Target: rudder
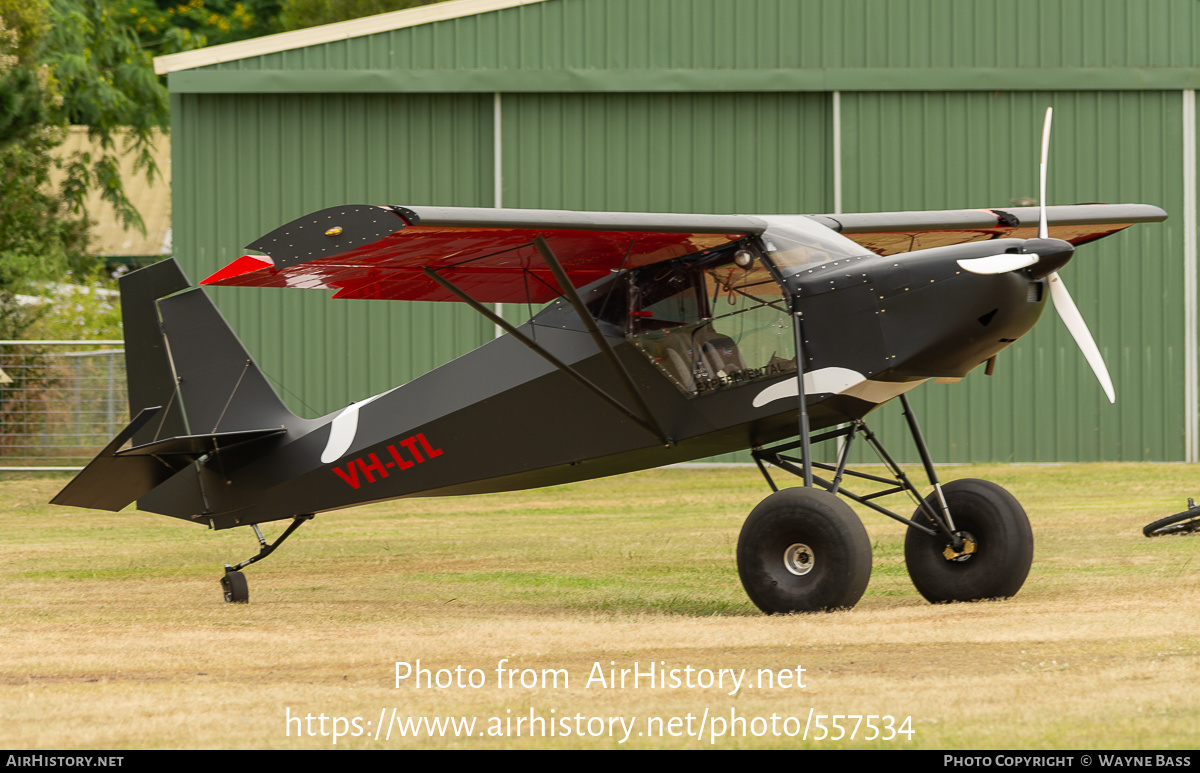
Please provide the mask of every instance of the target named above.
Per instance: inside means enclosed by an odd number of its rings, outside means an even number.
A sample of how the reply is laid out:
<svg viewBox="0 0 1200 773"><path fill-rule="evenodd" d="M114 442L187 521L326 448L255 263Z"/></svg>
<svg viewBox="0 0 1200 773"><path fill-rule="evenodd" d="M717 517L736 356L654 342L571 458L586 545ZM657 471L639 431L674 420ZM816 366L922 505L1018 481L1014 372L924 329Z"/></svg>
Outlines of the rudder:
<svg viewBox="0 0 1200 773"><path fill-rule="evenodd" d="M141 427L133 437L134 446L150 442L156 437L169 437L188 434L182 408L175 397L175 380L158 316L157 300L188 288L190 283L174 259L167 259L122 276L119 281L123 327L125 340L125 356L130 416L135 417L147 408L160 407L164 410L153 420Z"/></svg>

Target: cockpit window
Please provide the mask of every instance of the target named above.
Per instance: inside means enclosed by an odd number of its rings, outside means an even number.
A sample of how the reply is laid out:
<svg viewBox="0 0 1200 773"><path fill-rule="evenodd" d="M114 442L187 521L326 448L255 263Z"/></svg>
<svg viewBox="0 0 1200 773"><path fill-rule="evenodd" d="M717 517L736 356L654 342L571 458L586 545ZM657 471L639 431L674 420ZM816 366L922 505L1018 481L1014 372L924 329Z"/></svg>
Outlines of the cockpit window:
<svg viewBox="0 0 1200 773"><path fill-rule="evenodd" d="M804 216L770 216L763 218L770 224L761 237L772 262L784 272L841 258L869 254L868 250L840 234Z"/></svg>
<svg viewBox="0 0 1200 773"><path fill-rule="evenodd" d="M630 287L629 322L628 336L635 346L688 397L711 393L762 378L795 371L794 340L783 294L754 245L742 244L712 253L688 256L634 270Z"/></svg>

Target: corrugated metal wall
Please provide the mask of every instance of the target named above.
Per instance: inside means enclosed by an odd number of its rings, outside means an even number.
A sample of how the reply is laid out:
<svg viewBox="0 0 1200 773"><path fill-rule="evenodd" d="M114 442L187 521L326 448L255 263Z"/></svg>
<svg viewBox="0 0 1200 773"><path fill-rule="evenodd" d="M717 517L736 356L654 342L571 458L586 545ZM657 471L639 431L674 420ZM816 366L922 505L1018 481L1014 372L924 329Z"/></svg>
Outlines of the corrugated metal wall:
<svg viewBox="0 0 1200 773"><path fill-rule="evenodd" d="M954 71L976 68L1006 68L1037 76L1036 68L1194 68L1200 10L1192 0L1014 0L1001 4L986 0L600 0L554 0L213 65L210 70L313 71L436 71L466 74L488 71L578 72L580 79L589 71L650 71L660 77L683 77L686 70L798 71L833 69L930 69L928 88L938 89L937 76L956 77ZM1111 88L1100 73L1079 73L1096 80L1095 88Z"/></svg>
<svg viewBox="0 0 1200 773"><path fill-rule="evenodd" d="M1056 108L1047 195L1051 203L1152 202L1177 215L1166 223L1140 226L1083 248L1061 274L1093 333L1113 377L1119 403L1109 405L1068 332L1050 308L1036 329L999 357L995 376L988 378L979 370L957 385L928 385L910 395L937 456L942 461L1003 460L1036 461L1117 459L1162 460L1183 458L1183 259L1180 240L1182 193L1181 97L1178 92L865 93L841 95L844 156L844 206L847 211L880 211L971 206L1004 207L1021 198L1037 199L1041 121L1047 105ZM888 437L904 435L898 409L889 405L880 411Z"/></svg>
<svg viewBox="0 0 1200 773"><path fill-rule="evenodd" d="M830 102L826 94L804 93L515 94L502 97L504 206L623 211L722 213L827 211L832 207Z"/></svg>
<svg viewBox="0 0 1200 773"><path fill-rule="evenodd" d="M505 206L615 210L766 213L834 211L833 88L840 90L843 211L1008 206L1015 199L1036 197L1038 135L1045 106L1057 107L1049 195L1052 203L1096 201L1153 203L1176 215L1183 203L1181 91L1161 85L1194 67L1200 9L1182 0L1022 0L1002 6L957 0L656 0L551 0L538 4L173 73L175 249L197 279L240 254L240 246L292 217L345 202L491 206L499 196ZM974 374L959 385L927 385L911 395L938 461L1003 460L1182 459L1185 411L1182 220L1176 217L1083 248L1063 274L1113 373L1119 405L1109 407L1069 336L1050 311L1037 330L1000 357L995 377ZM322 293L224 289L216 298L268 372L280 379L294 408L320 414L408 379L490 338L492 326L456 305L326 301ZM886 438L903 436L898 410L885 405L878 418ZM493 153L495 107L500 106L500 159Z"/></svg>
<svg viewBox="0 0 1200 773"><path fill-rule="evenodd" d="M174 219L176 253L195 282L242 254L242 247L275 227L311 211L347 203L419 202L437 205L490 206L492 108L490 95L238 95L178 95L173 101L175 194ZM369 302L329 302L327 292L213 288L215 300L294 410L315 417L409 380L485 342L492 334L492 325L459 304Z"/></svg>

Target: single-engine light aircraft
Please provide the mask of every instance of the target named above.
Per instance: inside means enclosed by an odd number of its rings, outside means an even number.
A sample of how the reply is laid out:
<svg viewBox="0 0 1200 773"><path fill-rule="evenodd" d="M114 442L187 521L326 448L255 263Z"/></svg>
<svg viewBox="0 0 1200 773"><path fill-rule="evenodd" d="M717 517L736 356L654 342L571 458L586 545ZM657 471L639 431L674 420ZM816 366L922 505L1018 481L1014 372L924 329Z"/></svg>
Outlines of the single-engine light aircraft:
<svg viewBox="0 0 1200 773"><path fill-rule="evenodd" d="M960 379L1030 331L1051 298L1112 400L1113 390L1099 352L1057 273L1080 245L1167 215L1155 205L1044 206L1046 134L1043 140L1041 206L998 209L787 216L732 216L355 205L330 208L299 218L248 245L262 255L245 255L201 282L205 285L336 290L335 298L465 302L508 333L402 386L311 421L289 411L209 299L170 259L121 277L131 423L52 501L117 511L129 505L219 529L252 526L261 550L253 558L227 567L221 580L227 602L249 600L244 567L266 557L313 514L380 500L494 492L560 484L749 449L772 491L747 517L736 548L739 575L751 601L768 614L852 608L867 587L872 559L868 533L843 496L908 525L904 554L913 583L931 603L1009 597L1020 589L1032 564L1033 536L1024 510L1011 494L988 480L960 480L941 485L905 393L930 379ZM899 398L932 490L923 497L863 421L878 406ZM847 469L855 438L876 446L890 471L884 476ZM549 304L522 326L511 325L485 304ZM886 510L875 499L907 491L917 505L911 518ZM836 464L814 462L811 444L842 437ZM293 519L273 544L264 540L259 523ZM780 489L768 469L797 475L804 485ZM853 493L844 485L849 477L874 490Z"/></svg>

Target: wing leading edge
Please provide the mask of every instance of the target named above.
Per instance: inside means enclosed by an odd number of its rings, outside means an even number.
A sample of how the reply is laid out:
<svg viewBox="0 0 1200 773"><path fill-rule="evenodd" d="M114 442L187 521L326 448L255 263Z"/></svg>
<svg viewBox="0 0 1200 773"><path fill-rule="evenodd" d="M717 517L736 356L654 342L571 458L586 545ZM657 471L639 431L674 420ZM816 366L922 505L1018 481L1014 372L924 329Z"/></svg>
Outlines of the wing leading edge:
<svg viewBox="0 0 1200 773"><path fill-rule="evenodd" d="M349 205L322 210L288 223L247 246L267 256L242 256L200 284L336 290L335 298L446 301L458 299L423 272L432 268L481 303L547 302L560 295L557 281L533 244L540 235L558 257L571 283L578 288L617 270L642 266L716 248L763 232L768 224L761 217L470 208ZM1039 207L1020 208L809 215L812 219L843 234L874 253L886 255L959 243L1005 238L1029 238L1036 235ZM1086 205L1047 207L1050 236L1078 245L1108 236L1136 223L1162 221L1168 215L1155 205Z"/></svg>
<svg viewBox="0 0 1200 773"><path fill-rule="evenodd" d="M886 255L961 243L1006 238L1031 238L1037 236L1040 209L1036 206L1019 208L838 214L811 216L877 254ZM1159 207L1139 204L1082 204L1046 207L1049 236L1079 245L1105 237L1137 223L1163 221L1168 214Z"/></svg>

